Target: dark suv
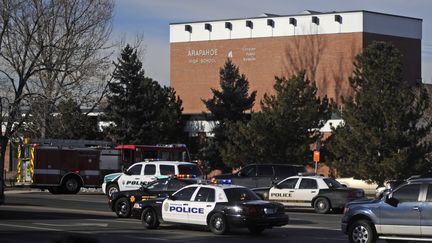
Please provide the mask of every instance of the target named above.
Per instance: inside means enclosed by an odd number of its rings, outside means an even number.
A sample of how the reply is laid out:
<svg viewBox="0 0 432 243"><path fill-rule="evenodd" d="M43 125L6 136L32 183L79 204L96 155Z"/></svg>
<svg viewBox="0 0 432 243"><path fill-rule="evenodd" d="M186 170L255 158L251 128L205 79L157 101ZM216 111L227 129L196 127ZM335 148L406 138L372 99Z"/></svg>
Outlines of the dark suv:
<svg viewBox="0 0 432 243"><path fill-rule="evenodd" d="M276 183L288 177L302 173L306 172L305 168L304 166L287 164L265 164L259 165L255 164L251 164L242 168L241 170L234 174L223 174L215 177L215 179L232 179L232 184L239 185L250 188L268 187L272 185L272 183Z"/></svg>
<svg viewBox="0 0 432 243"><path fill-rule="evenodd" d="M400 186L388 195L381 199L366 201L356 201L349 203L345 206L344 215L341 224L343 232L347 234L350 242L374 243L378 238L385 239L389 242L396 242L400 240L406 241L411 240L432 241L432 178L424 178L420 179L413 179Z"/></svg>

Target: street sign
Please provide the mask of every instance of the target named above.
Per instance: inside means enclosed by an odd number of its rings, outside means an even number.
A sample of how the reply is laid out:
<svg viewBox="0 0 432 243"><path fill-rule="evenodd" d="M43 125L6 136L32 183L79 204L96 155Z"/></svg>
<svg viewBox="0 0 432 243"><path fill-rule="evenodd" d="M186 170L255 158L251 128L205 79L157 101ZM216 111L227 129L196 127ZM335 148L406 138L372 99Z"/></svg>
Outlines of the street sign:
<svg viewBox="0 0 432 243"><path fill-rule="evenodd" d="M313 153L313 159L315 163L318 163L320 160L320 152L315 150Z"/></svg>

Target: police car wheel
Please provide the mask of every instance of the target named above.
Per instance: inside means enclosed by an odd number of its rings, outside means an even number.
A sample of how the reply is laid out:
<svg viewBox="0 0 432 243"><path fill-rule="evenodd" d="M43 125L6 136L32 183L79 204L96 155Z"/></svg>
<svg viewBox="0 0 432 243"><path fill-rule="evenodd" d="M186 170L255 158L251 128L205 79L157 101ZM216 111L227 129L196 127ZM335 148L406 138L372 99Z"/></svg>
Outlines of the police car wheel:
<svg viewBox="0 0 432 243"><path fill-rule="evenodd" d="M314 208L315 212L321 214L325 214L329 212L330 208L330 203L327 198L319 197L321 198L317 198L314 203Z"/></svg>
<svg viewBox="0 0 432 243"><path fill-rule="evenodd" d="M209 221L209 227L211 231L215 234L220 235L227 233L229 230L229 229L225 216L219 213L216 213L212 215Z"/></svg>
<svg viewBox="0 0 432 243"><path fill-rule="evenodd" d="M119 191L119 189L117 185L113 183L111 185L110 183L107 187L106 191L108 196L110 196L114 193Z"/></svg>
<svg viewBox="0 0 432 243"><path fill-rule="evenodd" d="M257 234L261 234L265 229L265 227L257 226L249 226L248 229L250 233L255 235Z"/></svg>
<svg viewBox="0 0 432 243"><path fill-rule="evenodd" d="M159 225L160 223L158 219L155 211L151 208L146 208L143 212L141 216L141 219L143 224L146 229L156 229Z"/></svg>
<svg viewBox="0 0 432 243"><path fill-rule="evenodd" d="M117 216L121 218L125 218L130 217L131 211L131 206L128 199L126 198L121 198L116 201L114 209L115 209L115 214L116 212Z"/></svg>

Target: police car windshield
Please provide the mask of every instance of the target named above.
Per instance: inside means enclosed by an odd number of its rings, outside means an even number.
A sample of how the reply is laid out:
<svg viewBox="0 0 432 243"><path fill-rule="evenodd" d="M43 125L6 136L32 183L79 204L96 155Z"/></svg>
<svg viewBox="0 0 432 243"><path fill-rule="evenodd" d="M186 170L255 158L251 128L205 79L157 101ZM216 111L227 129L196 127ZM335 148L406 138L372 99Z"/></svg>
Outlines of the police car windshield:
<svg viewBox="0 0 432 243"><path fill-rule="evenodd" d="M178 166L179 174L185 174L194 175L198 177L200 177L202 174L200 170L197 165L191 164L181 165Z"/></svg>
<svg viewBox="0 0 432 243"><path fill-rule="evenodd" d="M338 188L342 188L343 186L337 181L331 178L325 178L324 181L327 185L330 188L334 188L332 189Z"/></svg>
<svg viewBox="0 0 432 243"><path fill-rule="evenodd" d="M248 201L256 200L260 200L260 199L255 193L250 190L246 188L226 188L228 189L224 189L226 195L229 202Z"/></svg>

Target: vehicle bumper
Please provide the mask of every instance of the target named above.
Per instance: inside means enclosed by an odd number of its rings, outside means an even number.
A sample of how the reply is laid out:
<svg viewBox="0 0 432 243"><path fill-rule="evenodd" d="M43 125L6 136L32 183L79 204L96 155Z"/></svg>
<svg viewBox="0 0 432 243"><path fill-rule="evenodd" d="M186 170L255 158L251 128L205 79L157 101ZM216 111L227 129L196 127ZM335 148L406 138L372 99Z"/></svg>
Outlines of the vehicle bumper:
<svg viewBox="0 0 432 243"><path fill-rule="evenodd" d="M284 214L281 215L267 216L255 216L233 215L227 215L227 219L230 225L236 227L237 227L260 226L270 228L270 227L281 226L287 225L289 223L289 219L288 215Z"/></svg>
<svg viewBox="0 0 432 243"><path fill-rule="evenodd" d="M106 193L106 187L107 183L105 182L103 182L101 188L102 186L102 190L105 195Z"/></svg>
<svg viewBox="0 0 432 243"><path fill-rule="evenodd" d="M132 208L131 215L130 217L133 218L137 219L141 219L142 209L140 208Z"/></svg>
<svg viewBox="0 0 432 243"><path fill-rule="evenodd" d="M342 219L341 220L341 229L342 233L347 234L348 230L348 217L344 215Z"/></svg>

